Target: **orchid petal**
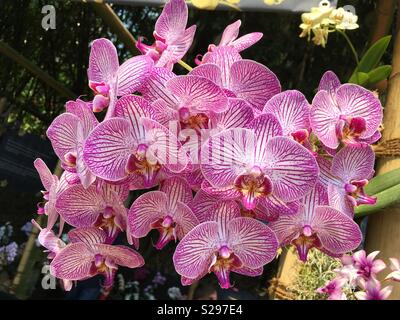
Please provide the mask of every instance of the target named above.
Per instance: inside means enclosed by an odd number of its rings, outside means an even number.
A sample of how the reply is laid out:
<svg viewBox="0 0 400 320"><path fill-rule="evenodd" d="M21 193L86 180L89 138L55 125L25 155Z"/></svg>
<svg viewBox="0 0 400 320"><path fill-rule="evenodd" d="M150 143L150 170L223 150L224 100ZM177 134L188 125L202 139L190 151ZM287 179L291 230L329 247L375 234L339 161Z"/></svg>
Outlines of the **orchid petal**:
<svg viewBox="0 0 400 320"><path fill-rule="evenodd" d="M269 100L264 107L263 113L271 113L275 115L282 127L284 135L289 135L299 130L305 129L307 130L310 128L309 117L310 106L305 97L301 92L294 90L288 90L276 95Z"/></svg>
<svg viewBox="0 0 400 320"><path fill-rule="evenodd" d="M374 172L375 155L371 147L368 146L364 147L358 147L346 146L337 153L332 162L332 167L331 171L335 176L339 177L342 181L347 183L353 180L357 180L370 179Z"/></svg>
<svg viewBox="0 0 400 320"><path fill-rule="evenodd" d="M254 134L251 130L240 128L233 129L229 129L209 138L203 145L201 151L201 168L204 176L210 183L213 187L221 187L232 186L239 175L245 172L246 164L252 161L254 156L255 140Z"/></svg>
<svg viewBox="0 0 400 320"><path fill-rule="evenodd" d="M272 230L263 223L252 218L240 217L230 221L228 226L229 230L229 235L228 246L235 254L245 266L252 268L259 268L273 260L276 255L276 252L278 248L278 242L276 237Z"/></svg>
<svg viewBox="0 0 400 320"><path fill-rule="evenodd" d="M150 57L143 55L137 56L131 58L126 61L119 67L117 75L117 96L120 96L132 93L138 90L143 82L149 75L152 69L153 65L153 61Z"/></svg>
<svg viewBox="0 0 400 320"><path fill-rule="evenodd" d="M207 64L202 64L196 67L191 71L190 71L189 75L198 76L206 78L212 81L219 86L223 85L222 84L221 73L221 69L215 64L209 63L205 63Z"/></svg>
<svg viewBox="0 0 400 320"><path fill-rule="evenodd" d="M219 46L224 46L228 45L232 42L237 38L239 34L239 30L241 25L241 20L238 20L233 23L228 25L224 30L219 43Z"/></svg>
<svg viewBox="0 0 400 320"><path fill-rule="evenodd" d="M158 36L166 40L168 44L176 40L185 30L188 18L188 9L185 1L181 0L170 0L165 5L162 12L156 22L155 27L155 31Z"/></svg>
<svg viewBox="0 0 400 320"><path fill-rule="evenodd" d="M79 242L81 243L74 243L70 244L60 251L52 261L50 265L50 271L52 275L58 278L66 280L81 280L86 278L90 276L90 273L93 260L94 262L95 253L91 251L85 243Z"/></svg>
<svg viewBox="0 0 400 320"><path fill-rule="evenodd" d="M107 240L107 234L102 230L96 227L87 227L83 228L78 228L71 230L68 234L68 240L72 243L77 243L82 242L88 245L103 243Z"/></svg>
<svg viewBox="0 0 400 320"><path fill-rule="evenodd" d="M252 108L244 100L240 99L232 98L228 98L229 108L225 111L221 113L215 114L211 117L213 125L219 129L241 128L239 127L245 128L250 126L250 124L254 118L254 114Z"/></svg>
<svg viewBox="0 0 400 320"><path fill-rule="evenodd" d="M137 252L125 246L117 245L100 244L96 244L95 247L96 251L103 256L111 259L115 264L126 267L131 268L135 268L140 267L144 265L144 260L142 256Z"/></svg>
<svg viewBox="0 0 400 320"><path fill-rule="evenodd" d="M257 142L256 145L254 158L256 162L260 162L261 163L265 162L267 155L267 151L266 147L269 140L274 137L282 135L282 128L277 118L272 114L262 114L254 119L250 124L250 128L254 130L255 137Z"/></svg>
<svg viewBox="0 0 400 320"><path fill-rule="evenodd" d="M273 183L273 193L281 199L285 201L292 201L300 198L311 190L318 178L319 171L318 166L314 157L308 150L296 142L286 137L274 137L269 140L266 147L266 151L267 155L266 160L266 173Z"/></svg>
<svg viewBox="0 0 400 320"><path fill-rule="evenodd" d="M340 87L341 83L337 76L334 72L330 71L328 71L323 74L319 84L318 91L324 90L332 94L334 94L339 87Z"/></svg>
<svg viewBox="0 0 400 320"><path fill-rule="evenodd" d="M128 218L129 227L132 235L136 238L140 238L146 236L151 229L152 229L151 225L159 219L168 214L168 210L167 205L168 200L167 196L164 192L158 191L151 191L142 195L135 200L131 207L129 211Z"/></svg>
<svg viewBox="0 0 400 320"><path fill-rule="evenodd" d="M117 72L119 65L118 59L117 52L115 47L110 40L103 38L92 41L91 49L89 59L88 77L90 81L97 82L104 82L108 83L111 82Z"/></svg>
<svg viewBox="0 0 400 320"><path fill-rule="evenodd" d="M208 218L210 210L215 204L218 200L218 198L216 198L210 195L206 192L201 189L196 193L196 194L193 200L189 205L189 206L197 217L200 222L201 223L209 220L208 219Z"/></svg>
<svg viewBox="0 0 400 320"><path fill-rule="evenodd" d="M193 229L187 234L183 238L177 245L173 258L174 265L177 273L184 277L191 279L195 279L205 273L208 269L211 263L213 254L218 250L218 244L219 240L218 235L218 224L214 221L210 221L202 223Z"/></svg>
<svg viewBox="0 0 400 320"><path fill-rule="evenodd" d="M91 171L100 178L111 181L117 181L122 179L127 176L126 166L129 156L133 150L135 143L131 136L131 128L130 124L127 120L118 118L111 118L98 125L90 134L86 141L84 149L84 160Z"/></svg>
<svg viewBox="0 0 400 320"><path fill-rule="evenodd" d="M377 130L381 124L383 115L381 103L378 98L376 98L372 92L360 86L353 84L344 84L337 89L336 98L337 104L343 115L354 117L363 117L367 124L366 131L362 133L360 137L365 138L372 136Z"/></svg>
<svg viewBox="0 0 400 320"><path fill-rule="evenodd" d="M182 239L187 233L199 224L199 221L196 216L190 208L185 204L179 201L178 201L176 205L175 213L173 218L176 224L176 232L178 239Z"/></svg>
<svg viewBox="0 0 400 320"><path fill-rule="evenodd" d="M275 74L262 64L249 60L240 60L233 63L230 71L231 75L229 89L235 93L237 97L243 99L255 108L261 110L269 99L282 90L278 79Z"/></svg>
<svg viewBox="0 0 400 320"><path fill-rule="evenodd" d="M193 199L192 191L189 185L185 179L178 177L174 177L164 180L159 190L163 192L167 195L168 201L168 207L172 210L174 209L178 201L187 204Z"/></svg>
<svg viewBox="0 0 400 320"><path fill-rule="evenodd" d="M60 159L61 161L65 161L64 157L67 153L72 152L76 153L77 149L77 138L78 126L80 122L79 118L73 114L69 113L63 113L55 118L49 127L46 133L52 144L54 151Z"/></svg>
<svg viewBox="0 0 400 320"><path fill-rule="evenodd" d="M34 165L40 177L42 183L45 189L45 190L50 191L51 187L54 183L57 183L57 180L50 171L45 163L42 159L38 158L34 161Z"/></svg>
<svg viewBox="0 0 400 320"><path fill-rule="evenodd" d="M250 47L259 41L263 36L263 34L259 32L253 32L240 37L232 42L231 45L239 52L240 52Z"/></svg>
<svg viewBox="0 0 400 320"><path fill-rule="evenodd" d="M358 225L349 217L345 214L330 207L326 206L320 206L315 209L315 214L311 226L316 233L323 247L334 253L345 253L353 250L357 248L361 242L362 238L362 234Z"/></svg>
<svg viewBox="0 0 400 320"><path fill-rule="evenodd" d="M178 76L168 81L166 85L170 92L175 95L179 99L181 106L198 111L205 111L224 112L228 107L228 100L225 94L221 88L210 80L202 77L187 75L189 76Z"/></svg>

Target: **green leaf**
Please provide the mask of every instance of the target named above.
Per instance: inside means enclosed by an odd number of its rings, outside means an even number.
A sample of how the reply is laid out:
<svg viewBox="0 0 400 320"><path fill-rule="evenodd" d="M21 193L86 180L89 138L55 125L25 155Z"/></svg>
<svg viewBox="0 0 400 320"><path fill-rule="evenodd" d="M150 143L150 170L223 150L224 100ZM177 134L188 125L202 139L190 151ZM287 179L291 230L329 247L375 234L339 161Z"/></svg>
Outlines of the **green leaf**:
<svg viewBox="0 0 400 320"><path fill-rule="evenodd" d="M376 83L382 80L387 79L390 75L392 71L392 69L391 65L382 65L372 70L368 73L369 79L369 83L372 84Z"/></svg>
<svg viewBox="0 0 400 320"><path fill-rule="evenodd" d="M355 79L358 72L368 73L374 68L378 65L389 44L391 40L391 36L387 36L382 38L370 47L364 55L361 60L350 79L349 82L353 83L357 83Z"/></svg>
<svg viewBox="0 0 400 320"><path fill-rule="evenodd" d="M377 198L377 203L374 205L362 205L355 208L355 217L361 217L369 215L378 212L378 211L391 206L399 202L400 202L400 183L394 186L379 193L375 195Z"/></svg>
<svg viewBox="0 0 400 320"><path fill-rule="evenodd" d="M374 195L385 190L397 185L400 184L400 168L377 176L370 180L368 184L365 188L365 192L370 195Z"/></svg>
<svg viewBox="0 0 400 320"><path fill-rule="evenodd" d="M364 86L368 84L369 82L369 75L367 73L361 72L357 72L353 80L350 79L349 83L352 83L357 84L361 86Z"/></svg>

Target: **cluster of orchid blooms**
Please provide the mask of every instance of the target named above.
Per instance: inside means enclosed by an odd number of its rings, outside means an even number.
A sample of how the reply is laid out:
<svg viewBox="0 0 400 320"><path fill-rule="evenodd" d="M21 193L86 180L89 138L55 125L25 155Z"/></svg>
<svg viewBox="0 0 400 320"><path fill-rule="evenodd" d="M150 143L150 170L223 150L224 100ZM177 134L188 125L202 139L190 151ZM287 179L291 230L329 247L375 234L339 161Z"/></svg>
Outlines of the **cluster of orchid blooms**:
<svg viewBox="0 0 400 320"><path fill-rule="evenodd" d="M206 54L196 58L196 66L186 75L177 75L172 72L173 65L181 60L192 43L196 26L187 27L188 10L184 0L169 0L155 24L154 45L146 45L140 40L136 46L143 54L129 59L120 65L114 45L108 39L99 39L92 42L88 71L89 85L95 95L91 102L80 100L66 102L66 112L58 116L48 128L47 134L64 170L60 178L52 174L40 158L34 162L43 183L45 204L38 209L48 217L47 227L40 229L39 241L49 252L51 274L64 281L65 289L71 288L73 282L101 274L105 276L104 287L111 288L118 266L134 268L144 265L143 257L131 247L113 244L119 234L125 232L128 244L138 249L140 238L147 236L152 229L158 230L160 235L155 247L161 250L170 242L178 242L173 258L174 266L184 285L191 284L209 273L215 273L222 288L231 288L230 272L251 276L262 275L263 267L275 258L278 248L291 244L296 246L301 260L306 261L308 249L315 247L331 256L338 257L357 248L363 238L359 226L353 221L354 207L363 204L374 204L376 200L365 193L363 188L374 173L374 153L370 146L380 138L379 128L382 120L382 109L379 99L371 92L355 84L342 84L332 72L324 73L311 106L301 92L294 90L283 91L276 75L264 65L241 57L240 52L260 40L262 33L252 33L238 38L240 20L226 28L218 45L210 45ZM59 218L61 229L65 222L74 228L68 234L68 244L64 243L52 230ZM125 206L130 190L152 189L137 197L129 209ZM105 114L102 122L93 112Z"/></svg>
<svg viewBox="0 0 400 320"><path fill-rule="evenodd" d="M341 257L342 267L335 270L336 276L323 287L317 289L318 294L319 293L328 295L328 300L345 300L353 298L360 300L386 300L389 296L394 288L390 285L382 288L382 282L377 279L377 274L381 272L386 268L386 264L381 259L375 259L380 251L375 251L367 255L364 250L360 250L351 255L345 255ZM392 272L385 277L384 281L390 280L400 282L400 260L395 258L390 258L390 268Z"/></svg>

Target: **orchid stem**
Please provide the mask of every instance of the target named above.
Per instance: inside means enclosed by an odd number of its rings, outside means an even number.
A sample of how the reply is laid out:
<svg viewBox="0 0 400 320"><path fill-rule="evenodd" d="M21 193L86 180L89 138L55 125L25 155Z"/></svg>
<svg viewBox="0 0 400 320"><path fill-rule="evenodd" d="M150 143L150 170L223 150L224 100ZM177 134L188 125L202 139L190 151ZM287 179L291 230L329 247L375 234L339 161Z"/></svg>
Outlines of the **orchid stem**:
<svg viewBox="0 0 400 320"><path fill-rule="evenodd" d="M359 62L359 60L357 52L350 39L345 32L342 31L338 29L337 30L346 40L353 54L358 68Z"/></svg>
<svg viewBox="0 0 400 320"><path fill-rule="evenodd" d="M189 65L183 61L181 60L177 62L179 63L178 64L182 66L184 68L189 71L189 72L193 70L193 68Z"/></svg>

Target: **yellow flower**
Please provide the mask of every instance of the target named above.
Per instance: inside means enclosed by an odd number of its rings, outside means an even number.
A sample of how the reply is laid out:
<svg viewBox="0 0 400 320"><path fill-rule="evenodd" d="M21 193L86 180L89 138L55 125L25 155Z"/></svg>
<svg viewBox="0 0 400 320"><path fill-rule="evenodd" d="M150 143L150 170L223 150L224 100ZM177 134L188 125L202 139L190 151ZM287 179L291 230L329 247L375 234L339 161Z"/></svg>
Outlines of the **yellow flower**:
<svg viewBox="0 0 400 320"><path fill-rule="evenodd" d="M264 0L264 2L265 4L270 6L274 5L278 5L285 1L286 0Z"/></svg>
<svg viewBox="0 0 400 320"><path fill-rule="evenodd" d="M191 3L197 8L207 10L213 10L218 6L219 0L191 0Z"/></svg>
<svg viewBox="0 0 400 320"><path fill-rule="evenodd" d="M330 5L329 1L321 1L318 7L313 7L310 12L304 13L301 15L302 23L299 27L303 30L299 37L304 37L308 36L310 40L311 30L317 29L326 25L329 25L329 18L333 10L333 9Z"/></svg>
<svg viewBox="0 0 400 320"><path fill-rule="evenodd" d="M344 8L340 8L333 10L333 11L330 17L331 24L335 24L336 29L345 30L353 30L358 28L359 26L357 23L358 19L357 15L356 15L349 11L344 10Z"/></svg>
<svg viewBox="0 0 400 320"><path fill-rule="evenodd" d="M328 39L329 29L329 28L330 27L326 26L321 28L322 27L315 28L312 30L314 35L313 39L312 39L315 45L320 45L323 47L325 47Z"/></svg>

